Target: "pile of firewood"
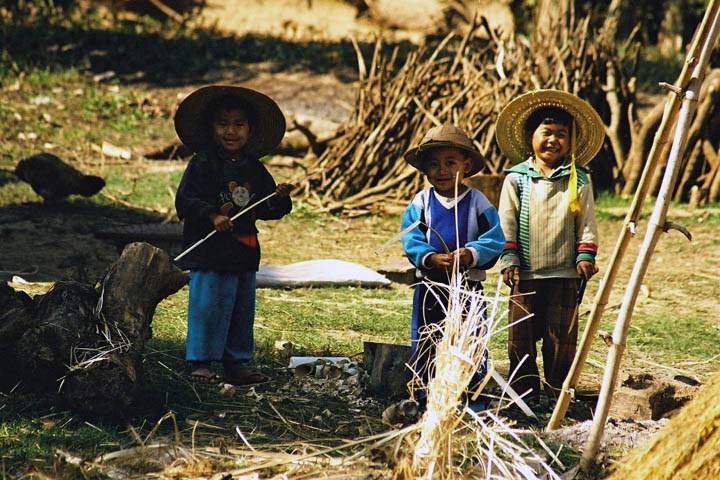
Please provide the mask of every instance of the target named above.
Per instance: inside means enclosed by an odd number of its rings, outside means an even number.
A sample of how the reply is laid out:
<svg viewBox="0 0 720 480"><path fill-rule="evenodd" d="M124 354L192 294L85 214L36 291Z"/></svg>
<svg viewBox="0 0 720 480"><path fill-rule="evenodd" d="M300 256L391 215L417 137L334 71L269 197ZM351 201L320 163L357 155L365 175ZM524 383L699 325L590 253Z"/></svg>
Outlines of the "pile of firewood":
<svg viewBox="0 0 720 480"><path fill-rule="evenodd" d="M519 38L507 43L491 33L490 41L476 38L475 29L486 28L486 23L475 23L463 38L447 37L434 48L426 45L410 53L399 67L397 48L387 57L379 40L368 69L358 50L359 72L359 89L355 110L342 135L330 143L318 160L318 165L326 170L324 176L310 185L322 207L331 211L349 210L358 213L401 206L422 186L422 177L402 160L402 153L434 125L451 121L468 132L478 148L488 161L484 173L500 173L507 163L494 141L495 119L508 100L532 88L558 88L596 97L603 91L592 92L597 77L604 76L605 65L597 48L590 49L587 39L588 20L583 20L557 40L558 47L547 49L545 43L532 42Z"/></svg>
<svg viewBox="0 0 720 480"><path fill-rule="evenodd" d="M611 13L598 31L590 31L589 18L560 22L550 33L529 39L519 36L503 40L482 20L476 21L462 38L450 35L436 45L423 45L400 60L397 48L388 54L378 39L369 67L358 48L359 86L354 113L317 159L316 166L324 169L323 177L312 180L305 186L309 201L328 211L360 215L378 211L398 211L424 185L421 175L402 160L402 154L434 125L450 121L466 130L487 160L483 174L500 174L507 164L495 141L495 120L504 106L517 95L538 88L556 88L576 93L593 105L607 123L606 145L590 165L596 188L630 195L637 184L654 133L662 116L662 100L640 119L637 113L636 72L640 56L640 45L631 37L622 44L615 38L617 19ZM677 199L688 199L692 185L698 185L707 199L716 200L720 191L720 162L717 155L718 138L711 138L719 117L714 86L718 81L708 81L709 93L702 102L691 138L686 168L677 191ZM490 39L481 39L475 32L479 29L486 29Z"/></svg>

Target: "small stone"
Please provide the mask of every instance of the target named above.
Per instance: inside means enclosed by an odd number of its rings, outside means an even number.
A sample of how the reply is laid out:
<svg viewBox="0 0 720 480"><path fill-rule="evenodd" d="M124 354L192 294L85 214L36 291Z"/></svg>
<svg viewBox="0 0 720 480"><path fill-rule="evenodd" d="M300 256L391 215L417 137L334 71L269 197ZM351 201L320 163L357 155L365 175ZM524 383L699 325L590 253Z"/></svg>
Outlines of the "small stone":
<svg viewBox="0 0 720 480"><path fill-rule="evenodd" d="M52 103L52 99L48 96L36 96L31 99L31 104L38 106L42 106L51 104Z"/></svg>

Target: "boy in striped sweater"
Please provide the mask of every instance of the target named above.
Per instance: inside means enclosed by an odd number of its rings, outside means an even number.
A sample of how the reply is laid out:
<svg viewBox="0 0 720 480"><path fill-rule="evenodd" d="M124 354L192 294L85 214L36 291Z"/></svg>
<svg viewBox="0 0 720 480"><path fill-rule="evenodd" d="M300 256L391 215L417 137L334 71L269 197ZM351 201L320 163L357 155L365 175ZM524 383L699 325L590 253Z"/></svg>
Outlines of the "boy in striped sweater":
<svg viewBox="0 0 720 480"><path fill-rule="evenodd" d="M510 325L508 347L511 372L515 372L513 386L521 394L531 390L534 397L540 393L540 380L536 360L536 342L542 340L543 369L547 392L556 395L561 387L574 358L577 338L577 315L580 281L586 282L596 273L597 233L592 186L586 165L596 154L603 142L604 134L602 121L591 106L574 95L556 90L541 90L520 96L508 104L498 119L497 139L502 151L515 165L508 169L502 190L499 211L506 244L501 259L502 279L514 290L509 312Z"/></svg>
<svg viewBox="0 0 720 480"><path fill-rule="evenodd" d="M417 276L447 285L456 257L471 289L481 290L486 270L495 264L503 248L504 240L497 211L490 203L482 192L459 183L456 198L455 183L478 172L483 167L483 159L465 132L449 123L429 130L419 145L405 153L405 160L426 175L431 187L419 192L405 210L402 220L403 231L420 220L420 224L403 236L402 241L406 256L417 269ZM434 355L433 343L422 332L428 325L440 322L445 318L444 309L448 305L429 292L427 283L421 282L415 287L411 328L411 338L416 367L426 384L432 375L430 366ZM478 366L477 380L484 378L485 364ZM436 293L441 297L447 293L436 289ZM457 226L455 219L457 208Z"/></svg>

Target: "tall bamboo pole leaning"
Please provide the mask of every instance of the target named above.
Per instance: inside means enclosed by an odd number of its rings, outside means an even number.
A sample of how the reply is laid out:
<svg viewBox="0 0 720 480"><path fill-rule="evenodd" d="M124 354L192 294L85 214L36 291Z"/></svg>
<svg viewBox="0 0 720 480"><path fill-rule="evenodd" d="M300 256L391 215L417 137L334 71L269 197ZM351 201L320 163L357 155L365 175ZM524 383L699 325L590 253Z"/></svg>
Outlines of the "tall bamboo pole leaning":
<svg viewBox="0 0 720 480"><path fill-rule="evenodd" d="M690 47L682 70L674 86L671 86L662 120L657 131L630 208L627 213L624 222L592 306L590 316L583 332L573 363L565 380L552 415L546 428L547 431L556 430L565 416L575 389L578 383L589 352L614 285L615 280L631 237L635 234L636 225L649 190L652 178L660 159L665 158L668 148L668 139L675 125L681 102L681 94L686 90L702 47L707 38L714 19L720 10L720 0L712 0L705 13L703 20L697 29Z"/></svg>
<svg viewBox="0 0 720 480"><path fill-rule="evenodd" d="M710 57L720 33L720 16L716 13L711 22L711 27L686 90L682 92L682 101L672 146L658 196L649 221L647 230L624 294L622 305L617 318L605 369L600 394L591 429L581 462L581 468L586 471L591 467L598 451L619 371L622 355L625 349L628 330L638 293L656 245L662 232L679 227L667 221L667 213L673 190L682 165L682 159L687 146L688 131L697 107L700 89Z"/></svg>

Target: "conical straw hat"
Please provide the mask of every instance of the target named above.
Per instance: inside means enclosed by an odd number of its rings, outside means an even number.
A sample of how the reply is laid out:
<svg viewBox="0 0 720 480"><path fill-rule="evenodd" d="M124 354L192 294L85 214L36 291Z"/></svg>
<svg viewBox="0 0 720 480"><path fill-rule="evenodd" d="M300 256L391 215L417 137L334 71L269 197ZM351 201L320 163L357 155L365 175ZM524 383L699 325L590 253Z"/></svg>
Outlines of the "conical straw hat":
<svg viewBox="0 0 720 480"><path fill-rule="evenodd" d="M180 104L175 115L174 120L176 131L181 141L193 151L202 151L212 146L208 121L207 109L210 104L217 99L226 96L236 97L252 109L253 119L250 137L244 148L247 152L259 156L264 156L273 151L281 141L284 135L286 127L286 121L277 103L269 97L257 91L244 87L224 85L212 85L199 88L186 97Z"/></svg>
<svg viewBox="0 0 720 480"><path fill-rule="evenodd" d="M525 125L531 114L539 108L548 107L556 107L566 110L574 119L576 131L576 162L580 165L585 166L595 157L602 146L605 136L605 127L603 121L591 105L575 95L560 90L547 89L529 92L514 99L503 109L498 118L496 126L496 138L498 145L505 156L514 164L524 161L532 154L532 149L527 140Z"/></svg>

